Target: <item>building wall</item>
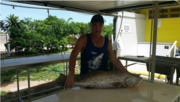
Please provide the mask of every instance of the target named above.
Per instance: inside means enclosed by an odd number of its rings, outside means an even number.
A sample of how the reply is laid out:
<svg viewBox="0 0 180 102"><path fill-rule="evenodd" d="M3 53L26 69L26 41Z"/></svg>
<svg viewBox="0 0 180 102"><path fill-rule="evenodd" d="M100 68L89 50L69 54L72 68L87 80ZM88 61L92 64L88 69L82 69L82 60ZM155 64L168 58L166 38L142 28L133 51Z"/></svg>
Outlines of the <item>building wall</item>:
<svg viewBox="0 0 180 102"><path fill-rule="evenodd" d="M177 43L177 46L180 46L180 18L164 18L162 19L161 20L161 25L162 26L158 27L157 34L157 42L174 42L176 39ZM148 10L146 10L144 9L139 11L141 15L142 14L146 15L146 19L145 23L146 21L145 28L145 34L144 41L150 41L151 29L151 19L148 19Z"/></svg>
<svg viewBox="0 0 180 102"><path fill-rule="evenodd" d="M117 56L130 55L132 55L137 56L138 52L138 42L144 42L145 25L145 16L141 14L138 14L130 12L124 12L123 17L123 21L121 17L118 17L117 19L116 28L116 32L117 36L120 30L121 32L119 36L118 35L117 41L118 41L120 45L120 49L118 50L117 51ZM129 32L126 32L125 27L126 26L129 25L129 29L130 28ZM122 15L122 12L118 12L118 15ZM120 25L122 21L121 31L120 29Z"/></svg>

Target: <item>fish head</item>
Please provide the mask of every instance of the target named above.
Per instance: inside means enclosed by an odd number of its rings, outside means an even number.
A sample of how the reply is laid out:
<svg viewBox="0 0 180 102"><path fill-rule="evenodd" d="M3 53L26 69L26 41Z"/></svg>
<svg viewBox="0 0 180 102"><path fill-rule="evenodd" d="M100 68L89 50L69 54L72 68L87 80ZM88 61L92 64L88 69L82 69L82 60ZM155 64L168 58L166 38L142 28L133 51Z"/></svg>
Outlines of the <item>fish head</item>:
<svg viewBox="0 0 180 102"><path fill-rule="evenodd" d="M125 80L125 83L126 87L131 87L138 84L140 81L141 83L142 78L141 77L131 76L129 78L128 76Z"/></svg>

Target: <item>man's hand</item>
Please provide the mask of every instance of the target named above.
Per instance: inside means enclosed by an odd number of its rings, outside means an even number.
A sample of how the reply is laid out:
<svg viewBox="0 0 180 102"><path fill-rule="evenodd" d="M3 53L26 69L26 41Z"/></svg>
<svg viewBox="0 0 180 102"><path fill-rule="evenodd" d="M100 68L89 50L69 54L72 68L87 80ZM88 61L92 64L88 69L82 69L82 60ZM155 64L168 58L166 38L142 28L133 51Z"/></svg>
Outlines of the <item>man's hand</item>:
<svg viewBox="0 0 180 102"><path fill-rule="evenodd" d="M80 54L78 53L82 51L83 47L86 42L86 38L87 40L86 35L82 35L77 41L77 42L73 50L72 50L69 62L69 74L66 79L65 86L68 87L73 87L74 85L74 80L75 80L74 76L74 72L76 61L77 55Z"/></svg>
<svg viewBox="0 0 180 102"><path fill-rule="evenodd" d="M70 74L70 72L66 79L65 86L68 87L73 87L74 85L74 74Z"/></svg>

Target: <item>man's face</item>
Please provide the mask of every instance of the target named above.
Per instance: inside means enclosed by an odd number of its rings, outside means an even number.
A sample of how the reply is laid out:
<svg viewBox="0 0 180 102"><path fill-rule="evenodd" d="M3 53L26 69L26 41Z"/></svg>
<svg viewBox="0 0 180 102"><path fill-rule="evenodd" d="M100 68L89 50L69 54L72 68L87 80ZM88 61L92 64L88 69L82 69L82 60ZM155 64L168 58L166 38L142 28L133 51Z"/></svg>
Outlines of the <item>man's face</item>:
<svg viewBox="0 0 180 102"><path fill-rule="evenodd" d="M95 22L90 24L91 26L91 30L93 34L101 35L101 34L103 27L104 24L100 22Z"/></svg>

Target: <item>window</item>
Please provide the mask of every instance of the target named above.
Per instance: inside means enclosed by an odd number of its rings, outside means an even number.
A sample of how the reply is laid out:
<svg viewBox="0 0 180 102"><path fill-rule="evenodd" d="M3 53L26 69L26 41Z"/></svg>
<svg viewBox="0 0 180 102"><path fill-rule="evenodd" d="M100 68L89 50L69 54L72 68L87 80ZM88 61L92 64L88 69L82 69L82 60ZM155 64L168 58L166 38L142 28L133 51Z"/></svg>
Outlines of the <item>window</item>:
<svg viewBox="0 0 180 102"><path fill-rule="evenodd" d="M180 16L180 7L176 8L171 8L163 9L159 10L158 15L159 20L161 18L179 18ZM153 15L152 14L152 10L149 10L149 19L150 19L154 18L152 17Z"/></svg>

